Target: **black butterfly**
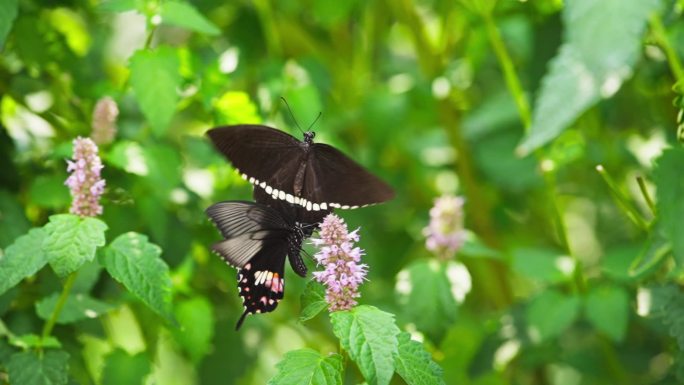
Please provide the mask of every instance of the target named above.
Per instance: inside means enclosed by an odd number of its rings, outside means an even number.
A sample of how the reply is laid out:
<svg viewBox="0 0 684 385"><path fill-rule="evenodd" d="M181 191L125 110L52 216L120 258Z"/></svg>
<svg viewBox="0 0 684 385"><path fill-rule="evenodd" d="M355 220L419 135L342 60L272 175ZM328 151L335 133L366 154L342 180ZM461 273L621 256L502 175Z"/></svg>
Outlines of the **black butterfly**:
<svg viewBox="0 0 684 385"><path fill-rule="evenodd" d="M239 294L243 301L244 311L237 323L236 330L240 328L247 314L272 312L284 295L284 271L285 257L289 257L291 267L299 275L305 278L307 269L300 255L304 234L302 225L292 220L292 215L286 215L274 209L257 203L242 201L227 201L217 203L206 209L206 213L226 239L213 245L211 249L229 264L239 269L237 278Z"/></svg>
<svg viewBox="0 0 684 385"><path fill-rule="evenodd" d="M304 132L304 140L300 141L288 134L270 127L258 125L237 125L213 128L207 132L214 145L255 188L254 197L257 202L273 206L278 210L289 205L293 205L298 208L296 215L297 220L303 223L319 223L333 208L350 209L383 202L393 198L394 192L390 186L367 171L361 166L333 147L325 144L313 142L314 131Z"/></svg>

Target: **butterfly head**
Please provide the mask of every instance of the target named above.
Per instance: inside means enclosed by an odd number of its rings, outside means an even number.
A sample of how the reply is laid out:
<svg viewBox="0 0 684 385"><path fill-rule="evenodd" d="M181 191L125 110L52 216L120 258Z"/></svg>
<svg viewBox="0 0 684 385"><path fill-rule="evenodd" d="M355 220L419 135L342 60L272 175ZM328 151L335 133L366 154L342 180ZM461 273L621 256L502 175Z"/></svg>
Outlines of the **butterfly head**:
<svg viewBox="0 0 684 385"><path fill-rule="evenodd" d="M308 131L304 132L304 142L309 145L311 145L313 144L313 140L315 137L315 132L313 131Z"/></svg>

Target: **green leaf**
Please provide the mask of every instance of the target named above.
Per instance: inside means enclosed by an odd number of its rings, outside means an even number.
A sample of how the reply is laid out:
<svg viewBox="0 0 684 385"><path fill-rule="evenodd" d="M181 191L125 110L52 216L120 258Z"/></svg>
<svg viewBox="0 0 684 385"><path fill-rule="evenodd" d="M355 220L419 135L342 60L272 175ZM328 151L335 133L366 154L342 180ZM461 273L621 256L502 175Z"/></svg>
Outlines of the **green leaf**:
<svg viewBox="0 0 684 385"><path fill-rule="evenodd" d="M535 105L531 128L529 133L518 148L519 153L526 154L552 140L576 120L578 116L603 98L611 97L626 79L631 76L632 69L641 52L641 40L649 17L659 5L659 0L604 0L600 1L588 0L576 0L566 3L563 13L565 32L565 40L558 54L552 61L548 71L544 77Z"/></svg>
<svg viewBox="0 0 684 385"><path fill-rule="evenodd" d="M556 291L546 291L532 301L527 309L527 319L530 333L532 338L541 342L560 335L573 323L579 314L580 306L580 300L578 297L565 295Z"/></svg>
<svg viewBox="0 0 684 385"><path fill-rule="evenodd" d="M657 226L655 231L660 231L671 243L674 256L677 262L680 266L684 264L684 201L682 198L684 194L684 152L683 148L678 147L666 150L656 162L656 167L654 173L654 179L657 189L657 201L656 205L658 216Z"/></svg>
<svg viewBox="0 0 684 385"><path fill-rule="evenodd" d="M168 266L160 257L162 251L157 245L150 243L145 235L131 232L119 235L107 248L100 258L100 262L112 277L122 284L132 293L158 314L170 322L174 323L171 311L171 282Z"/></svg>
<svg viewBox="0 0 684 385"><path fill-rule="evenodd" d="M585 307L587 319L598 330L604 333L611 339L616 342L620 342L624 339L627 329L629 317L629 299L628 295L622 288L614 286L603 286L591 290L586 298Z"/></svg>
<svg viewBox="0 0 684 385"><path fill-rule="evenodd" d="M54 174L46 176L42 175L34 179L29 190L29 196L32 203L42 207L54 209L60 209L68 206L71 199L69 190L64 184L66 177L59 174Z"/></svg>
<svg viewBox="0 0 684 385"><path fill-rule="evenodd" d="M48 225L45 225L46 238L43 244L43 249L52 268L58 276L64 277L75 271L85 263L94 259L97 248L105 245L105 238L104 233L107 229L107 225L98 219L89 217L83 218L69 214L61 214L50 216Z"/></svg>
<svg viewBox="0 0 684 385"><path fill-rule="evenodd" d="M118 385L122 384L131 385L140 385L144 383L144 379L151 372L151 362L145 351L132 356L125 351L120 349L116 349L106 356L104 367L102 374L102 385Z"/></svg>
<svg viewBox="0 0 684 385"><path fill-rule="evenodd" d="M68 296L57 320L57 323L64 324L72 323L80 320L96 318L114 308L112 305L105 303L83 294L76 294ZM60 293L56 293L43 299L36 303L36 309L38 316L45 320L50 318L59 298Z"/></svg>
<svg viewBox="0 0 684 385"><path fill-rule="evenodd" d="M209 35L218 35L222 31L201 14L195 7L190 4L174 1L170 1L162 4L161 13L162 23L182 27L191 30Z"/></svg>
<svg viewBox="0 0 684 385"><path fill-rule="evenodd" d="M318 282L311 280L307 284L301 296L301 304L302 310L299 319L300 323L314 318L319 313L327 308L328 304L325 300L325 288Z"/></svg>
<svg viewBox="0 0 684 385"><path fill-rule="evenodd" d="M98 9L105 12L123 12L137 9L138 10L142 10L145 2L138 0L105 0L99 4Z"/></svg>
<svg viewBox="0 0 684 385"><path fill-rule="evenodd" d="M397 337L399 330L395 324L393 315L371 306L361 305L347 311L339 311L331 314L331 320L334 334L339 338L342 346L349 354L350 358L355 361L367 382L371 385L388 385L394 372L394 358L398 348Z"/></svg>
<svg viewBox="0 0 684 385"><path fill-rule="evenodd" d="M152 127L154 133L158 136L163 136L176 110L176 105L179 98L177 90L181 81L179 70L180 63L177 53L169 47L161 47L156 50L139 50L132 57L130 63L130 82L142 111Z"/></svg>
<svg viewBox="0 0 684 385"><path fill-rule="evenodd" d="M10 383L20 385L58 385L67 384L68 380L68 366L69 354L63 351L47 350L41 355L32 351L16 353L11 356L7 366Z"/></svg>
<svg viewBox="0 0 684 385"><path fill-rule="evenodd" d="M14 242L16 238L28 232L30 228L30 224L19 201L9 192L4 190L0 190L0 248L5 248Z"/></svg>
<svg viewBox="0 0 684 385"><path fill-rule="evenodd" d="M176 318L179 324L179 328L173 330L177 342L187 351L194 362L198 363L210 352L211 344L214 334L214 315L212 303L202 297L195 297L191 299L182 301L175 305L174 310Z"/></svg>
<svg viewBox="0 0 684 385"><path fill-rule="evenodd" d="M43 250L42 245L46 236L44 229L40 228L34 228L24 235L16 239L16 241L4 251L4 255L0 255L0 294L4 293L25 278L33 275L39 271L47 262L47 258Z"/></svg>
<svg viewBox="0 0 684 385"><path fill-rule="evenodd" d="M6 362L10 359L11 355L15 353L15 349L11 346L9 344L6 339L2 338L0 338L0 368L4 367Z"/></svg>
<svg viewBox="0 0 684 385"><path fill-rule="evenodd" d="M37 348L61 348L61 343L56 338L51 336L45 339L35 334L24 334L26 335L15 336L11 336L9 340L10 344L14 346L18 347L22 349Z"/></svg>
<svg viewBox="0 0 684 385"><path fill-rule="evenodd" d="M394 357L395 368L398 374L410 385L427 385L444 384L442 368L433 360L429 352L427 352L421 343L411 340L411 333L403 332L397 336L398 344L398 349Z"/></svg>
<svg viewBox="0 0 684 385"><path fill-rule="evenodd" d="M259 124L261 121L256 104L252 101L247 93L236 91L227 91L214 102L214 109L217 116L216 119L217 123L222 125L233 124Z"/></svg>
<svg viewBox="0 0 684 385"><path fill-rule="evenodd" d="M414 323L419 330L427 334L434 340L439 339L456 318L460 300L461 302L470 285L469 276L467 282L452 282L449 278L450 271L460 271L465 270L463 266L454 262L442 264L434 260L421 260L413 263L399 274L397 278L396 290L399 302L403 305L403 310L408 318ZM458 294L460 298L456 298L454 294ZM457 277L461 274L451 274Z"/></svg>
<svg viewBox="0 0 684 385"><path fill-rule="evenodd" d="M343 384L342 378L343 370L343 361L341 356L337 354L331 354L325 357L318 352L307 348L287 352L283 358L276 366L278 373L268 381L268 385L287 385L291 384L312 385L339 385Z"/></svg>
<svg viewBox="0 0 684 385"><path fill-rule="evenodd" d="M632 262L628 269L628 273L631 278L638 279L643 277L652 272L656 271L658 266L665 261L672 251L672 242L670 242L669 237L664 234L667 230L662 227L661 222L658 221L650 233L642 251Z"/></svg>
<svg viewBox="0 0 684 385"><path fill-rule="evenodd" d="M2 50L5 41L12 27L14 21L18 14L18 0L4 0L0 2L0 50Z"/></svg>
<svg viewBox="0 0 684 385"><path fill-rule="evenodd" d="M574 262L570 257L562 255L555 251L546 249L521 248L513 251L512 256L512 267L514 271L528 278L553 283L567 281L571 276L574 269Z"/></svg>

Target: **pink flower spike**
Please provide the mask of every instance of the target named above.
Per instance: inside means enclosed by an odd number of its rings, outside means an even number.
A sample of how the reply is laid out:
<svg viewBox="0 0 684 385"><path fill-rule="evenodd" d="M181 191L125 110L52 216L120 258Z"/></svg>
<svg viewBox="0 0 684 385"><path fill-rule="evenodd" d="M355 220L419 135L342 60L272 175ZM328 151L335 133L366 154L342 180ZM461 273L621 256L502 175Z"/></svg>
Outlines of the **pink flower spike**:
<svg viewBox="0 0 684 385"><path fill-rule="evenodd" d="M466 232L464 228L464 217L463 208L465 201L462 197L450 196L446 195L435 199L434 205L430 210L430 223L423 231L426 236L426 248L435 253L440 259L450 259L461 248L465 241L466 237Z"/></svg>
<svg viewBox="0 0 684 385"><path fill-rule="evenodd" d="M103 209L99 202L100 196L104 193L105 182L100 176L100 171L103 167L102 163L98 154L98 147L91 139L78 137L73 142L73 160L67 160L67 169L71 174L64 183L70 188L72 199L70 212L82 216L88 216L93 217L101 214Z"/></svg>
<svg viewBox="0 0 684 385"><path fill-rule="evenodd" d="M329 311L349 310L357 304L356 298L360 297L358 287L366 277L368 266L364 264L358 264L363 251L353 244L359 240L358 229L351 232L348 231L347 226L342 219L334 214L330 214L324 218L319 234L321 239L312 239L312 243L321 250L313 257L324 270L313 273L315 280L326 285L326 300L329 306Z"/></svg>

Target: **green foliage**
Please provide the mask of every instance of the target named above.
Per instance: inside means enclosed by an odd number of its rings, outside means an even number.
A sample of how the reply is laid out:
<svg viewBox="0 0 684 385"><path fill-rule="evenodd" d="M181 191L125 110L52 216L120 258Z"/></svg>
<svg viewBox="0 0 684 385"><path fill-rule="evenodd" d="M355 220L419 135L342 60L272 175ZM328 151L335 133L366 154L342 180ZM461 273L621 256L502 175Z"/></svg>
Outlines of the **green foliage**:
<svg viewBox="0 0 684 385"><path fill-rule="evenodd" d="M12 384L39 385L63 385L68 383L68 365L69 355L63 351L48 350L43 354L31 352L14 353L7 364L9 379Z"/></svg>
<svg viewBox="0 0 684 385"><path fill-rule="evenodd" d="M48 261L47 257L42 247L43 242L46 238L46 233L44 229L40 228L30 229L28 233L16 239L14 243L6 249L4 255L0 256L0 294L4 293L25 278L33 275L41 269Z"/></svg>
<svg viewBox="0 0 684 385"><path fill-rule="evenodd" d="M18 0L9 0L3 1L0 5L0 50L3 48L6 38L12 27L12 25L18 13Z"/></svg>
<svg viewBox="0 0 684 385"><path fill-rule="evenodd" d="M394 357L397 353L398 346L397 337L399 330L395 324L393 315L382 311L372 306L362 305L348 311L340 311L332 313L331 318L334 333L338 337L343 348L356 363L367 382L371 385L379 385L388 384L394 371Z"/></svg>
<svg viewBox="0 0 684 385"><path fill-rule="evenodd" d="M96 318L113 309L111 305L95 299L83 294L75 294L68 297L57 319L57 323L67 324L86 319ZM60 294L56 293L43 299L36 303L36 311L37 315L47 321L55 310L59 295Z"/></svg>
<svg viewBox="0 0 684 385"><path fill-rule="evenodd" d="M196 8L189 4L176 1L170 1L162 4L161 11L162 22L166 24L178 26L209 35L216 35L220 33L219 29L202 15Z"/></svg>
<svg viewBox="0 0 684 385"><path fill-rule="evenodd" d="M629 318L629 298L627 293L619 287L615 286L604 286L595 288L587 295L585 305L586 317L597 329L604 333L611 339L617 342L622 342L626 334Z"/></svg>
<svg viewBox="0 0 684 385"><path fill-rule="evenodd" d="M658 160L654 175L654 180L657 186L657 208L659 215L659 227L663 233L672 244L672 250L675 257L679 264L684 264L684 226L682 226L682 218L684 218L684 203L681 198L684 193L684 173L682 167L684 160L684 149L678 148L666 150Z"/></svg>
<svg viewBox="0 0 684 385"><path fill-rule="evenodd" d="M179 324L179 328L173 331L178 342L188 353L194 362L199 363L203 357L209 353L214 333L214 325L213 321L214 317L212 304L203 297L195 297L193 298L179 302L175 307L175 317Z"/></svg>
<svg viewBox="0 0 684 385"><path fill-rule="evenodd" d="M130 82L142 111L157 136L163 136L175 112L178 99L178 88L181 80L179 69L180 64L176 51L166 46L153 51L140 50L135 53L130 62L131 74Z"/></svg>
<svg viewBox="0 0 684 385"><path fill-rule="evenodd" d="M81 218L75 215L67 214L58 214L50 217L50 221L45 227L45 238L42 247L52 268L58 276L65 277L79 268L85 263L94 259L98 247L104 246L105 242L104 234L107 229L107 225L98 219L92 218Z"/></svg>
<svg viewBox="0 0 684 385"><path fill-rule="evenodd" d="M136 385L142 385L146 376L150 373L151 367L149 357L144 353L139 353L135 355L129 355L127 352L120 349L117 349L106 356L102 377L102 385L109 385L125 384Z"/></svg>
<svg viewBox="0 0 684 385"><path fill-rule="evenodd" d="M311 349L301 349L291 351L285 354L281 362L276 365L278 372L268 383L270 385L286 385L291 384L314 385L339 385L343 384L342 378L343 366L343 360L341 356L337 354L332 354L325 356Z"/></svg>
<svg viewBox="0 0 684 385"><path fill-rule="evenodd" d="M119 236L107 247L101 257L100 262L111 276L127 288L132 293L159 315L168 321L173 323L173 316L171 312L171 281L167 264L160 257L162 251L157 245L150 243L145 235L129 232Z"/></svg>
<svg viewBox="0 0 684 385"><path fill-rule="evenodd" d="M581 306L581 299L575 296L569 296L556 291L549 290L534 299L530 304L527 310L527 319L530 329L531 337L540 341L545 341L558 336L574 323L579 314Z"/></svg>
<svg viewBox="0 0 684 385"><path fill-rule="evenodd" d="M427 352L422 344L411 339L410 333L402 332L397 336L398 344L397 350L394 357L394 364L397 372L409 385L425 385L444 384L442 377L442 369L432 359L431 355Z"/></svg>
<svg viewBox="0 0 684 385"><path fill-rule="evenodd" d="M631 74L633 65L639 57L640 45L648 18L660 4L659 0L630 1L610 0L596 2L592 0L579 0L568 3L563 12L563 20L566 27L565 40L557 55L550 64L548 72L542 80L542 87L536 102L530 133L522 142L520 149L527 153L547 143L568 127L586 110L603 98L611 97Z"/></svg>
<svg viewBox="0 0 684 385"><path fill-rule="evenodd" d="M299 320L301 322L307 321L313 318L328 307L327 303L325 300L325 288L319 283L313 280L308 282L301 296L301 308L302 308Z"/></svg>

